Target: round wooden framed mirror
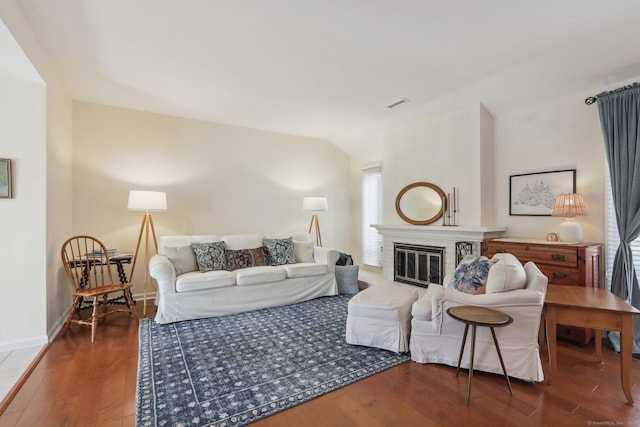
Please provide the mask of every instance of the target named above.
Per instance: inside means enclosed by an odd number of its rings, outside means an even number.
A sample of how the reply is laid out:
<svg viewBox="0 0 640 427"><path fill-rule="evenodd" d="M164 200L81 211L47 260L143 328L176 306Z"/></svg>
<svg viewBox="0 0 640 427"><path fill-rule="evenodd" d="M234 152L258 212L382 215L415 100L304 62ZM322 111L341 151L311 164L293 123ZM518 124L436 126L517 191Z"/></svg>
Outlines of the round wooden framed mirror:
<svg viewBox="0 0 640 427"><path fill-rule="evenodd" d="M397 195L395 205L398 215L405 221L414 225L428 225L440 219L444 213L446 208L446 197L443 191L437 186L433 184L425 182L415 182L404 187Z"/></svg>

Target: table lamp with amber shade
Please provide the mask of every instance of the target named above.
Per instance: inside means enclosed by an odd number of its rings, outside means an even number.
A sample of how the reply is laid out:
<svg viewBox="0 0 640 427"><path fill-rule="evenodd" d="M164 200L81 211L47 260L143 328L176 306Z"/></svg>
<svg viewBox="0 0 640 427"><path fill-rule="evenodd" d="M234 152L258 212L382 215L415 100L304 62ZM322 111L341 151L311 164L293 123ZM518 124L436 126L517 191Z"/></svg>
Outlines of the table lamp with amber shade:
<svg viewBox="0 0 640 427"><path fill-rule="evenodd" d="M578 193L566 193L564 194L559 194L556 198L552 214L552 216L559 216L566 217L566 220L559 225L558 230L558 236L562 242L572 242L574 243L582 241L583 235L582 225L572 219L579 215L587 215L586 207L582 195Z"/></svg>

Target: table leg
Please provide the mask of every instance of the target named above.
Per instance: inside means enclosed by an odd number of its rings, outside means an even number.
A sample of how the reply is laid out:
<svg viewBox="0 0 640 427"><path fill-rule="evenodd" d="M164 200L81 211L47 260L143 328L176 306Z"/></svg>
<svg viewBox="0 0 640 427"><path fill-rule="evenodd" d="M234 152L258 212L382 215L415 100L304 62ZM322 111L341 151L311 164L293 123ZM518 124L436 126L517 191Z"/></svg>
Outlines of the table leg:
<svg viewBox="0 0 640 427"><path fill-rule="evenodd" d="M633 327L631 314L621 314L620 348L621 381L623 390L629 404L633 406L633 399L630 386L630 371L632 359L633 341Z"/></svg>
<svg viewBox="0 0 640 427"><path fill-rule="evenodd" d="M126 272L124 271L124 267L121 261L117 260L115 262L120 282L121 284L128 283L128 281L126 276Z"/></svg>
<svg viewBox="0 0 640 427"><path fill-rule="evenodd" d="M469 368L468 387L467 406L468 404L469 406L472 387L472 383L474 364L475 345L476 337L476 325L472 325L472 330L471 351L470 364Z"/></svg>
<svg viewBox="0 0 640 427"><path fill-rule="evenodd" d="M460 352L457 366L456 375L457 377L459 372L462 359L465 347L469 324L465 324L464 334L462 339Z"/></svg>
<svg viewBox="0 0 640 427"><path fill-rule="evenodd" d="M602 331L598 329L597 329L595 330L594 331L594 339L595 349L596 355L599 360L601 364L604 364L602 352Z"/></svg>
<svg viewBox="0 0 640 427"><path fill-rule="evenodd" d="M556 319L556 310L554 306L550 306L546 308L546 320L547 342L548 349L549 355L549 367L550 365L549 373L548 384L552 384L553 379L556 374L557 365L556 352L556 326L557 328Z"/></svg>
<svg viewBox="0 0 640 427"><path fill-rule="evenodd" d="M513 395L512 391L512 387L505 367L497 339L495 333L494 328L490 326L491 333L493 338L494 344L496 348L504 375L508 385L510 393L510 395Z"/></svg>

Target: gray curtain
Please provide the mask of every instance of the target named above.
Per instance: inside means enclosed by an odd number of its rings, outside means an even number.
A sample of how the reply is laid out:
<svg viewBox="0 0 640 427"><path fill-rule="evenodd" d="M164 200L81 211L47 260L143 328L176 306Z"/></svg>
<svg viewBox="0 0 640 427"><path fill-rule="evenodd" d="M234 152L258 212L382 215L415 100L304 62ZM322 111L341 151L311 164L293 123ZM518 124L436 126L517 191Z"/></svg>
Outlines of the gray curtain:
<svg viewBox="0 0 640 427"><path fill-rule="evenodd" d="M614 260L611 285L611 291L640 310L640 291L634 266L630 243L640 235L640 84L636 84L597 95L597 101L610 173L613 201L620 241ZM634 316L634 353L640 353L640 316ZM609 332L608 336L611 344L616 351L620 350L619 333Z"/></svg>

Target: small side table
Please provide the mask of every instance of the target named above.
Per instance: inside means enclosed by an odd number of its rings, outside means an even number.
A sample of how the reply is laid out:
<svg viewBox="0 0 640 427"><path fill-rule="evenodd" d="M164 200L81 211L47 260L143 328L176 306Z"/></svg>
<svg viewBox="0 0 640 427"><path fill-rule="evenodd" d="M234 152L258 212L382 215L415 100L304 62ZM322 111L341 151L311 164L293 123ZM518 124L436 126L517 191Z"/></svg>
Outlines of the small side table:
<svg viewBox="0 0 640 427"><path fill-rule="evenodd" d="M131 264L133 256L133 253L127 252L117 253L109 257L109 265L116 265L119 280L121 284L129 283L124 268L124 264ZM109 303L114 304L125 304L128 306L129 304L124 295L122 295L109 300ZM81 301L76 310L78 312L85 309L92 309L92 303L83 301L81 297ZM98 258L97 258L85 266L85 276L89 274L91 264L102 264L106 262ZM70 264L76 265L83 262L81 259L77 259L70 261ZM129 293L134 304L136 303L130 289L123 291Z"/></svg>
<svg viewBox="0 0 640 427"><path fill-rule="evenodd" d="M462 340L460 353L456 373L456 377L458 374L465 347L468 330L470 325L472 326L471 350L469 371L468 384L467 405L469 405L472 386L476 333L476 326L482 326L489 327L491 332L504 375L508 385L510 394L513 395L511 385L501 354L495 332L493 328L507 326L513 322L513 317L499 311L483 307L469 306L457 306L447 309L448 315L457 320L465 324L464 334Z"/></svg>

